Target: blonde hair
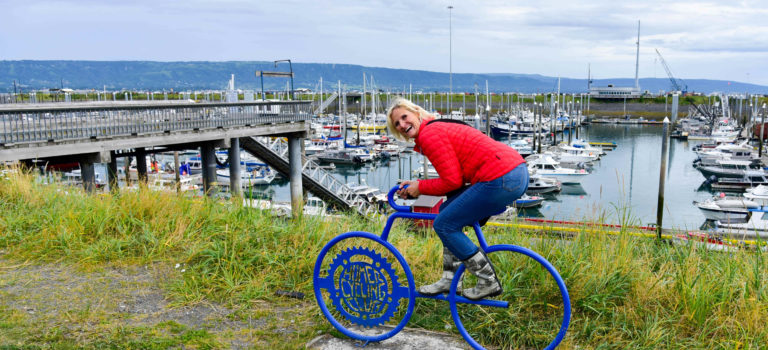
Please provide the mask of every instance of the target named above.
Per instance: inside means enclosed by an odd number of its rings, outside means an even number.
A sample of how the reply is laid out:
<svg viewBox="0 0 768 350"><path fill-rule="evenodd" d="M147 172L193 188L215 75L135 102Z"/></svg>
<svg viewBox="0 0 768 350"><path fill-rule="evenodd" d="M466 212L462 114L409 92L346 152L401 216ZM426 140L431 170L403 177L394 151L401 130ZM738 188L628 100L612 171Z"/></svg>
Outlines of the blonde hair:
<svg viewBox="0 0 768 350"><path fill-rule="evenodd" d="M392 119L392 113L395 108L403 108L418 115L420 122L423 122L425 118L428 120L434 119L428 112L421 107L415 104L406 98L397 97L390 105L387 111L387 127L390 133L397 139L405 141L411 141L410 138L400 132L394 125Z"/></svg>

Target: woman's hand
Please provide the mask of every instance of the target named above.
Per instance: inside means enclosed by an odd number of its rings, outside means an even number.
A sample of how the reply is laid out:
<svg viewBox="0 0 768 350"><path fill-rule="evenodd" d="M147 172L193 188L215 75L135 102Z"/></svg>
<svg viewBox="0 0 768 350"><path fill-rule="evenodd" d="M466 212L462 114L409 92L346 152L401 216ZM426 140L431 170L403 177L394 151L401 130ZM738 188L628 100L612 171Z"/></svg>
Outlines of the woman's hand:
<svg viewBox="0 0 768 350"><path fill-rule="evenodd" d="M418 187L419 185L418 181L412 180L407 180L400 183L399 187L400 189L395 193L404 199L409 198L417 198L420 194ZM404 188L407 184L408 188Z"/></svg>

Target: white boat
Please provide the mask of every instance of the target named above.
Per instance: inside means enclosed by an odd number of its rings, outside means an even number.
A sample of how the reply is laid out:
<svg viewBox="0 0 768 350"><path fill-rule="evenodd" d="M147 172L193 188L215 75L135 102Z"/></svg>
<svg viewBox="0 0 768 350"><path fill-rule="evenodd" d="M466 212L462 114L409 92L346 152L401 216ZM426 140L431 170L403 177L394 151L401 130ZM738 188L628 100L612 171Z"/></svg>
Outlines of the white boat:
<svg viewBox="0 0 768 350"><path fill-rule="evenodd" d="M243 205L246 207L269 211L278 216L292 217L292 208L290 202L278 202L267 199L256 199L244 198ZM326 203L319 198L311 196L307 198L306 203L303 208L303 214L315 216L334 216L330 211Z"/></svg>
<svg viewBox="0 0 768 350"><path fill-rule="evenodd" d="M527 194L541 194L553 192L558 192L562 189L560 181L555 178L549 177L545 177L535 173L531 173L529 176L529 183L528 187L526 191Z"/></svg>
<svg viewBox="0 0 768 350"><path fill-rule="evenodd" d="M329 149L339 149L339 142L330 141L326 138L316 138L314 139L309 139L305 140L305 145L304 149L306 155L312 155L318 153L323 152Z"/></svg>
<svg viewBox="0 0 768 350"><path fill-rule="evenodd" d="M556 159L561 162L572 163L585 163L592 162L598 160L600 155L602 151L598 151L596 150L592 151L582 148L575 147L565 144L560 144L557 150L554 154Z"/></svg>
<svg viewBox="0 0 768 350"><path fill-rule="evenodd" d="M750 200L758 203L762 206L768 206L768 186L763 185L759 185L752 188L747 189L745 193L744 192L744 197Z"/></svg>
<svg viewBox="0 0 768 350"><path fill-rule="evenodd" d="M703 213L707 220L731 222L745 222L748 217L748 213L749 209L757 209L762 206L758 203L744 198L730 197L725 197L721 198L715 197L700 202L694 201L693 204Z"/></svg>
<svg viewBox="0 0 768 350"><path fill-rule="evenodd" d="M359 158L361 162L372 162L374 159L374 154L367 150L367 148L357 147L353 147L355 148L347 148L346 151L349 152L355 157Z"/></svg>
<svg viewBox="0 0 768 350"><path fill-rule="evenodd" d="M270 168L265 166L264 167L260 167L248 169L241 169L240 175L241 187L246 188L256 185L264 185L269 184L276 178L276 172ZM216 171L217 179L220 185L226 185L230 184L230 169L219 169Z"/></svg>
<svg viewBox="0 0 768 350"><path fill-rule="evenodd" d="M583 139L576 139L571 142L570 146L577 148L581 148L593 153L595 153L601 156L606 154L605 149L604 151L603 147L591 145L589 142Z"/></svg>
<svg viewBox="0 0 768 350"><path fill-rule="evenodd" d="M415 169L412 172L412 176L417 178L424 179L424 168L423 161L419 161L420 165ZM430 179L438 178L439 176L438 172L436 170L432 164L428 162L427 165L427 174Z"/></svg>
<svg viewBox="0 0 768 350"><path fill-rule="evenodd" d="M351 164L362 163L363 161L355 152L345 149L338 150L329 150L315 154L315 157L321 162L325 163L346 164Z"/></svg>
<svg viewBox="0 0 768 350"><path fill-rule="evenodd" d="M720 144L713 148L709 147L701 147L693 151L698 155L698 159L694 162L699 162L703 164L716 164L716 160L739 160L753 162L759 161L759 156L754 152L754 148L747 144L748 140L738 144L726 143Z"/></svg>
<svg viewBox="0 0 768 350"><path fill-rule="evenodd" d="M551 155L546 154L542 154L535 159L531 160L526 159L530 171L535 171L535 173L544 176L557 178L562 183L579 183L583 177L590 173L585 169L575 169L562 167L559 162L554 159Z"/></svg>
<svg viewBox="0 0 768 350"><path fill-rule="evenodd" d="M80 168L67 172L63 173L62 178L63 183L70 185L82 185L82 173ZM107 180L106 167L102 166L94 166L94 181L97 188L101 188L107 185Z"/></svg>
<svg viewBox="0 0 768 350"><path fill-rule="evenodd" d="M508 145L516 150L521 156L525 157L533 153L533 149L531 145L524 139L514 139L510 141L509 141Z"/></svg>
<svg viewBox="0 0 768 350"><path fill-rule="evenodd" d="M725 221L715 221L716 226L715 231L721 235L734 238L747 239L761 238L762 239L768 238L768 210L764 209L750 209L748 216L748 220L745 222L737 223Z"/></svg>
<svg viewBox="0 0 768 350"><path fill-rule="evenodd" d="M388 199L386 194L381 191L380 189L363 184L354 184L350 183L346 185L351 191L360 196L364 198L370 203L375 204L379 204L383 205L387 203Z"/></svg>

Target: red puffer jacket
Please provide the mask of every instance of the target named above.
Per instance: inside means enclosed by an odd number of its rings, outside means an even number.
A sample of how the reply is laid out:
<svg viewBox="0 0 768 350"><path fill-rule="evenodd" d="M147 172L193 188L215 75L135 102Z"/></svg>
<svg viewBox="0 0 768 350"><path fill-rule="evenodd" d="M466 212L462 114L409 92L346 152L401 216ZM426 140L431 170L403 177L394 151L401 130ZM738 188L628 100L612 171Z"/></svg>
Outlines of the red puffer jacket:
<svg viewBox="0 0 768 350"><path fill-rule="evenodd" d="M442 195L459 188L466 183L474 184L478 182L490 181L502 176L519 165L525 162L516 150L483 134L479 130L462 123L433 121L422 124L418 135L414 140L416 145L414 149L427 157L434 166L439 176L437 179L419 180L419 190L422 194L431 195Z"/></svg>

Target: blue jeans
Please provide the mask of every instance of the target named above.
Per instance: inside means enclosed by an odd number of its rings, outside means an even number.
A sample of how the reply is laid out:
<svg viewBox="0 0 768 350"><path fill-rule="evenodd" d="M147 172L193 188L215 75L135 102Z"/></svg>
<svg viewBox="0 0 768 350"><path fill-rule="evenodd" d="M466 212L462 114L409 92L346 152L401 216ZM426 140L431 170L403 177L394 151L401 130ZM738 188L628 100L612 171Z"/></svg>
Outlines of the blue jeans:
<svg viewBox="0 0 768 350"><path fill-rule="evenodd" d="M524 162L503 176L491 181L477 183L450 195L448 199L441 205L439 213L434 221L433 227L446 248L461 260L465 260L475 254L479 249L462 231L463 227L470 226L479 221L488 217L502 212L510 205L524 194L528 186L529 176L526 164Z"/></svg>

